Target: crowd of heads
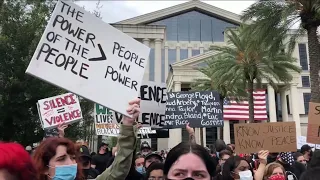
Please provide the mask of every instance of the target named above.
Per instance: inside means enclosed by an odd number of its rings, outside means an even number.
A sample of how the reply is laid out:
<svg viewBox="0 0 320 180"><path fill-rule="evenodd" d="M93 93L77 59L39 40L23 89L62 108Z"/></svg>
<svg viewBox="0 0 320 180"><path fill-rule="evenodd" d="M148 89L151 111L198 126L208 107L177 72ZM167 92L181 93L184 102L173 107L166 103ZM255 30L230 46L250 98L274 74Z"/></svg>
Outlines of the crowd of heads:
<svg viewBox="0 0 320 180"><path fill-rule="evenodd" d="M189 142L183 142L169 150L163 150L159 152L153 151L148 142L142 142L140 148L132 160L132 167L128 175L127 180L131 179L144 180L162 180L166 179L179 180L187 179L202 180L253 180L256 176L260 172L262 180L312 180L320 178L320 151L313 152L312 147L305 145L296 152L267 153L265 160L267 164L261 173L259 169L263 159L259 153L251 154L237 154L233 144L226 144L221 140L217 140L214 149ZM118 145L110 149L108 144L103 143L99 146L96 154L91 152L87 146L82 144L75 145L71 140L64 138L51 137L42 142L34 152L28 145L25 149L20 145L16 143L0 143L0 179L13 180L19 179L24 180L35 179L39 180L56 179L84 179L97 177L100 173L99 164L94 159L103 156L108 156L109 160L117 156L118 149ZM101 168L107 168L112 162L110 162ZM67 178L65 172L69 172ZM92 168L93 163L96 167Z"/></svg>

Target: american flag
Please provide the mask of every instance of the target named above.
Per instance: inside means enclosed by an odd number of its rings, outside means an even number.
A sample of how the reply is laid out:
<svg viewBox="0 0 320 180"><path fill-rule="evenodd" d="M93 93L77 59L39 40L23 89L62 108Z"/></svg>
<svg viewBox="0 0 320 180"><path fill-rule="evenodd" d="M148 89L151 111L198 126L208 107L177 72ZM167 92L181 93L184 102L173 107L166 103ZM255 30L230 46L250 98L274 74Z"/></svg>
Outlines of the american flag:
<svg viewBox="0 0 320 180"><path fill-rule="evenodd" d="M249 108L248 101L242 101L238 102L234 100L231 100L231 98L225 98L224 103L223 109L224 111L224 120L249 120ZM254 120L266 120L268 119L267 115L266 102L266 97L265 90L258 90L254 92Z"/></svg>

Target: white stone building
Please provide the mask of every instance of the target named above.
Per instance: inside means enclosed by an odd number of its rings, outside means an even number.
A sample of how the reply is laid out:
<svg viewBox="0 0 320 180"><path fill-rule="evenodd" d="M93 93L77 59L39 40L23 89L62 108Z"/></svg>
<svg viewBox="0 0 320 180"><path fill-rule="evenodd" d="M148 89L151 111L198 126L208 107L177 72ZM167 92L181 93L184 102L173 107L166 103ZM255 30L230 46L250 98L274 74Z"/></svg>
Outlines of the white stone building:
<svg viewBox="0 0 320 180"><path fill-rule="evenodd" d="M166 82L169 90L178 91L184 91L189 90L190 83L195 79L204 76L193 68L204 65L203 60L208 57L213 56L214 52L207 51L212 44L219 45L225 45L224 31L228 28L233 28L239 26L240 22L240 16L231 12L215 7L200 1L190 1L185 3L143 15L111 24L115 27L151 48L149 66L146 70L144 79L159 82ZM305 37L300 39L295 48L294 55L297 59L297 65L301 65L303 70L301 74L294 74L294 79L291 84L289 89L276 94L272 87L265 85L267 97L267 106L269 122L284 121L295 121L297 126L297 135L306 135L306 131L308 104L310 97L309 63L308 61L307 38ZM244 123L237 121L226 121L222 131L220 128L203 128L203 136L201 139L199 128L196 129L196 133L197 143L202 139L203 144L209 146L219 137L224 139L226 143L233 142L233 123ZM152 147L160 149L171 148L180 142L188 139L188 136L184 129L174 129L170 131L170 138L164 139L152 140Z"/></svg>

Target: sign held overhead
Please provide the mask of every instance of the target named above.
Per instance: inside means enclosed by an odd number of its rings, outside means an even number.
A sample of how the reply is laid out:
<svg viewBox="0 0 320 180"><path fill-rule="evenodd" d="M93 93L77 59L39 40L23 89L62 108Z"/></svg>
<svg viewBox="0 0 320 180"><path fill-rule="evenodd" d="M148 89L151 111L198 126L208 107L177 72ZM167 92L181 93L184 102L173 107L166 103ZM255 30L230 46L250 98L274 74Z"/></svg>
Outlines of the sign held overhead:
<svg viewBox="0 0 320 180"><path fill-rule="evenodd" d="M69 93L65 94L44 99L38 101L37 105L39 114L43 128L46 129L56 127L63 122L67 124L73 123L82 119L82 112L80 107L80 103L78 98L75 94Z"/></svg>
<svg viewBox="0 0 320 180"><path fill-rule="evenodd" d="M26 71L29 74L60 87L107 107L122 114L129 116L126 111L129 101L137 97L149 55L150 48L142 44L91 14L75 4L70 2L63 1L59 1L56 5L55 9Z"/></svg>
<svg viewBox="0 0 320 180"><path fill-rule="evenodd" d="M262 123L236 124L234 125L235 147L235 151L238 153L255 153L261 150L268 150L271 152L288 152L297 150L296 137L296 131L295 122L277 122L273 123Z"/></svg>

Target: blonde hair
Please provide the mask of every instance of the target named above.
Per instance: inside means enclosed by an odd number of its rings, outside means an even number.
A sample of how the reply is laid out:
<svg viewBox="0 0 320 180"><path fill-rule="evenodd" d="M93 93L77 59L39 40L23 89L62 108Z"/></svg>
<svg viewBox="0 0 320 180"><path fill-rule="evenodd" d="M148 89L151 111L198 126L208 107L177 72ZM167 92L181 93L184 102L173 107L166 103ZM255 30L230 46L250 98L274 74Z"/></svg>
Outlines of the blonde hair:
<svg viewBox="0 0 320 180"><path fill-rule="evenodd" d="M267 180L273 173L274 169L279 168L281 168L284 174L285 174L285 170L284 168L281 164L274 162L269 164L268 164L265 169L263 177L264 177L264 180Z"/></svg>

